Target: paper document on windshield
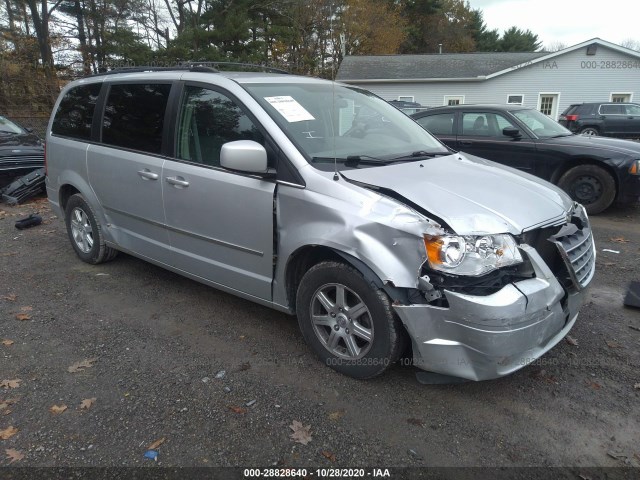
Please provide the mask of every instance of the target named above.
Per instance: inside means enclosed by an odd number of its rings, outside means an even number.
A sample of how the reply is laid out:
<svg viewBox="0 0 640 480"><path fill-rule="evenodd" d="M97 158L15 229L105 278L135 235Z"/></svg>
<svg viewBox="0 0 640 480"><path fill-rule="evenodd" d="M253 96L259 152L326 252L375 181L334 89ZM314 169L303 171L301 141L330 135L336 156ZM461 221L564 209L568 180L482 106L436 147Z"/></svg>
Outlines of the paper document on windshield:
<svg viewBox="0 0 640 480"><path fill-rule="evenodd" d="M271 97L265 97L265 100L271 104L288 122L292 123L307 120L315 120L315 118L300 104L291 96L273 96Z"/></svg>

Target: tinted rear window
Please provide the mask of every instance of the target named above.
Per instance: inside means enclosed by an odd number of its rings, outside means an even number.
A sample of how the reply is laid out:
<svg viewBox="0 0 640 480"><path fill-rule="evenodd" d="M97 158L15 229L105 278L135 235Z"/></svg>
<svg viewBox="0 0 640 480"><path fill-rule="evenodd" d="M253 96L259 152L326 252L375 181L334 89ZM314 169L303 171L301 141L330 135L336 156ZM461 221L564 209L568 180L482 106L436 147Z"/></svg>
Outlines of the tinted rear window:
<svg viewBox="0 0 640 480"><path fill-rule="evenodd" d="M427 116L416 119L416 121L428 131L435 135L453 135L453 129L454 113L445 113L442 114Z"/></svg>
<svg viewBox="0 0 640 480"><path fill-rule="evenodd" d="M68 91L63 98L60 103L52 125L52 134L65 136L88 141L91 137L91 130L93 115L96 103L101 87L100 83L93 84L75 87Z"/></svg>
<svg viewBox="0 0 640 480"><path fill-rule="evenodd" d="M102 138L103 143L151 153L160 154L165 113L171 84L123 84L111 86L108 96L103 119Z"/></svg>
<svg viewBox="0 0 640 480"><path fill-rule="evenodd" d="M600 113L603 114L613 114L622 115L626 114L625 107L624 105L618 104L619 105L613 104L609 104L607 105L601 105L600 108Z"/></svg>

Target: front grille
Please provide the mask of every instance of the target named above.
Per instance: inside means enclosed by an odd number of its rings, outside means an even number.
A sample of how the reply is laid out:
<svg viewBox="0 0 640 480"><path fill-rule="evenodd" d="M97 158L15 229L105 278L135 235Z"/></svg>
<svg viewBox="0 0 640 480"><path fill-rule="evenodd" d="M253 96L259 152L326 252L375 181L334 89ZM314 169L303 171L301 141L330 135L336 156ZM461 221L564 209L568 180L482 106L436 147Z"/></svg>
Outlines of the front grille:
<svg viewBox="0 0 640 480"><path fill-rule="evenodd" d="M568 289L582 289L591 281L595 268L595 247L592 233L587 216L582 207L577 206L568 223L560 227L550 227L540 228L526 233L523 237L524 243L533 246L552 272L564 287Z"/></svg>
<svg viewBox="0 0 640 480"><path fill-rule="evenodd" d="M595 249L592 232L588 226L585 226L581 229L577 229L573 232L566 232L563 235L563 229L554 237L554 241L557 246L564 261L569 269L572 279L578 288L584 288L590 281L593 276L595 267Z"/></svg>

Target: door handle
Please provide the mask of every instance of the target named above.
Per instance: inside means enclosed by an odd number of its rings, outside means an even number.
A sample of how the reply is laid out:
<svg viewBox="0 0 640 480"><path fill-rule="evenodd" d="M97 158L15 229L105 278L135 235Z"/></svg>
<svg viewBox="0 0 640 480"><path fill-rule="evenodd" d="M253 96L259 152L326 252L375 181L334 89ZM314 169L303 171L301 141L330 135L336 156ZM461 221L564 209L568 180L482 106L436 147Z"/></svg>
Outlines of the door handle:
<svg viewBox="0 0 640 480"><path fill-rule="evenodd" d="M160 177L157 173L151 172L148 168L147 170L146 168L142 170L137 172L143 179L148 180L156 180Z"/></svg>
<svg viewBox="0 0 640 480"><path fill-rule="evenodd" d="M179 177L166 177L166 181L170 184L175 186L184 188L189 186L189 182L184 179L185 178Z"/></svg>
<svg viewBox="0 0 640 480"><path fill-rule="evenodd" d="M460 144L465 146L469 146L473 144L473 142L468 140L460 140L459 142Z"/></svg>

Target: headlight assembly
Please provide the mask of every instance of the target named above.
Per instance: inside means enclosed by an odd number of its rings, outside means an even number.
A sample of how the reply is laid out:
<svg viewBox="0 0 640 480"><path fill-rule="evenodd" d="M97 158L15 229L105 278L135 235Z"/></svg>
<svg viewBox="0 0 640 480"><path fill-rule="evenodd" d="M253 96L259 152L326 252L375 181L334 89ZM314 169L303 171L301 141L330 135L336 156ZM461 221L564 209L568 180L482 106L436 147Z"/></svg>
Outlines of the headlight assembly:
<svg viewBox="0 0 640 480"><path fill-rule="evenodd" d="M424 234L424 243L429 265L432 269L457 275L466 275L479 276L499 268L520 263L522 259L514 238L507 234L476 236L461 236L453 235L433 236Z"/></svg>

